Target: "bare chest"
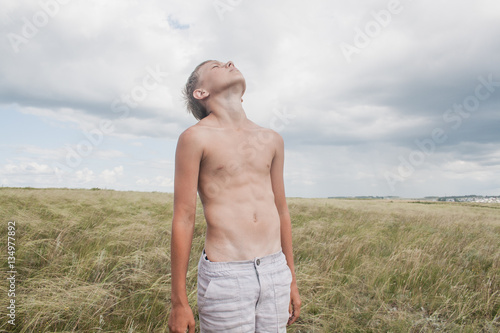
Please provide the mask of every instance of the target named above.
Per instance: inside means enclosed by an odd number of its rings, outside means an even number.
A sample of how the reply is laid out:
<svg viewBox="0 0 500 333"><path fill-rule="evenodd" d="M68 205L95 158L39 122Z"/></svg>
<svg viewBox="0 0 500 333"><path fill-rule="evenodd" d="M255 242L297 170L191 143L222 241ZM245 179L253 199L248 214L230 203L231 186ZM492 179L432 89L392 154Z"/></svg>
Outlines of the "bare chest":
<svg viewBox="0 0 500 333"><path fill-rule="evenodd" d="M236 135L215 135L204 150L204 154L200 170L200 176L219 177L224 177L225 175L238 176L264 174L268 175L275 152L275 147L270 136L266 136L264 131L255 133Z"/></svg>

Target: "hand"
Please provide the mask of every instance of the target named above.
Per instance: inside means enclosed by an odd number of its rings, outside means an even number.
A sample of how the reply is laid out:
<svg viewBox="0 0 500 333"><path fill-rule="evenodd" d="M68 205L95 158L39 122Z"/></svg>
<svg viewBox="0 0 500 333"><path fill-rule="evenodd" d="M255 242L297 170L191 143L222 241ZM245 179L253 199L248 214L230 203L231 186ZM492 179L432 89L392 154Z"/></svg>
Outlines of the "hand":
<svg viewBox="0 0 500 333"><path fill-rule="evenodd" d="M169 332L174 333L184 333L188 330L189 333L195 333L195 322L193 314L191 308L187 305L180 305L172 307L169 318L168 324Z"/></svg>
<svg viewBox="0 0 500 333"><path fill-rule="evenodd" d="M289 310L290 316L288 321L287 326L290 325L296 321L300 314L301 302L298 289L296 282L297 281L293 281L291 285L290 302L289 306Z"/></svg>

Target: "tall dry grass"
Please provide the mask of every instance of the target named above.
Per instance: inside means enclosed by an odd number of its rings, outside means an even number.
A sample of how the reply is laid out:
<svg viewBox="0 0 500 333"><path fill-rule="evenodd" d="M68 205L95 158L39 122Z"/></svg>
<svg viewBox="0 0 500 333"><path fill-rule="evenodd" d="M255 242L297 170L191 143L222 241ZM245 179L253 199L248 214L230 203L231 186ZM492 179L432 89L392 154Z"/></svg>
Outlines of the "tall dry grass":
<svg viewBox="0 0 500 333"><path fill-rule="evenodd" d="M289 328L289 332L500 332L500 205L370 200L341 200L288 198L288 202L293 224L293 236L296 272L303 303L302 314L298 322ZM170 277L170 231L172 215L172 194L153 193L56 189L4 189L0 189L0 216L4 224L1 241L2 261L6 263L7 220L16 220L16 267L17 271L16 302L16 329L12 328L2 319L0 330L14 332L166 332L169 309ZM203 246L205 228L201 206L199 205L187 282L190 302L196 315L196 265ZM7 284L3 278L0 293L7 296ZM6 301L0 311L1 318L6 318Z"/></svg>

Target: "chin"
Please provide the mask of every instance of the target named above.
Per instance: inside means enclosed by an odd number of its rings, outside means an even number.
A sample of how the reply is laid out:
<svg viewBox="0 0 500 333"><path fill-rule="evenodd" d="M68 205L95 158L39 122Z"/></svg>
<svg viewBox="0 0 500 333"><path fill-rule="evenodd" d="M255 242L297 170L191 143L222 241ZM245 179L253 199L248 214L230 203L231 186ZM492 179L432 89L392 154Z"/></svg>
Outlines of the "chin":
<svg viewBox="0 0 500 333"><path fill-rule="evenodd" d="M245 92L246 88L246 83L245 79L241 76L241 78L239 78L235 80L234 80L232 84L235 85L240 85L242 87L243 93Z"/></svg>

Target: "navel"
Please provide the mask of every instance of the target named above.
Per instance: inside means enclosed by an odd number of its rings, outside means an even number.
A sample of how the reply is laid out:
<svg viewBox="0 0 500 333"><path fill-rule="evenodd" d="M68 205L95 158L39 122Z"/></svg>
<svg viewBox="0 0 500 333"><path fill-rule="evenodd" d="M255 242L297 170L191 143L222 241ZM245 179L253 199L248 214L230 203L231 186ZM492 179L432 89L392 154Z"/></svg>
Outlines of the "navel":
<svg viewBox="0 0 500 333"><path fill-rule="evenodd" d="M258 222L257 221L257 216L255 212L254 211L253 218L254 223Z"/></svg>

